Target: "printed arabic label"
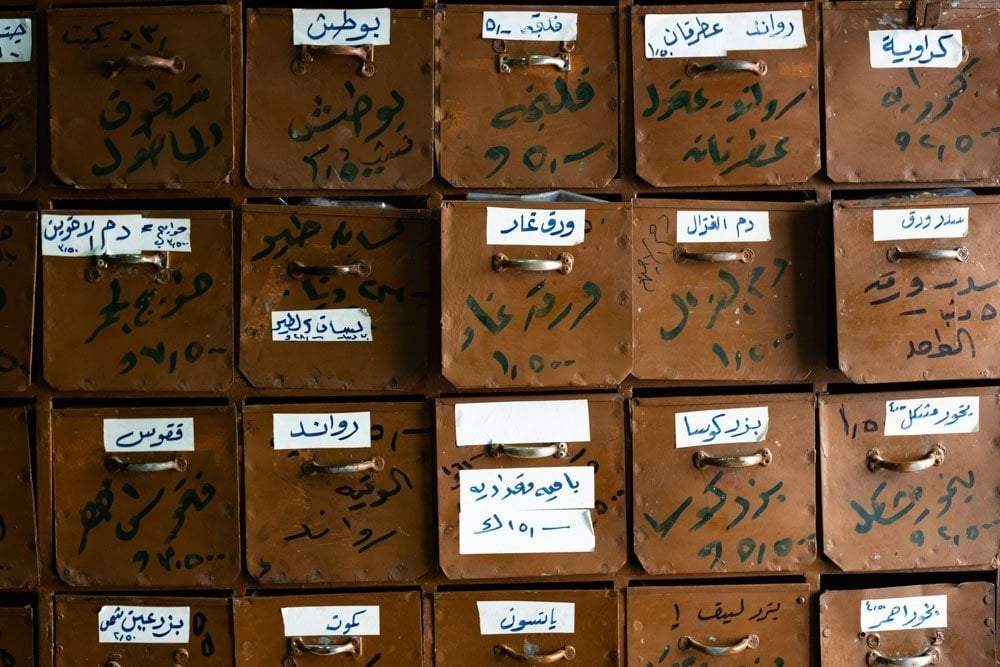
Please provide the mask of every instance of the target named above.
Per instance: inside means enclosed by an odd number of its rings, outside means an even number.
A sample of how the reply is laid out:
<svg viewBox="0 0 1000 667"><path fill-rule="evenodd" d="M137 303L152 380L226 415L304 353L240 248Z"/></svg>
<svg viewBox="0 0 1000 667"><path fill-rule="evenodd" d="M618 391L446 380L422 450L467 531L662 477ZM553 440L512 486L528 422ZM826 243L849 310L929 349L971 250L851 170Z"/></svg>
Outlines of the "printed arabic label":
<svg viewBox="0 0 1000 667"><path fill-rule="evenodd" d="M103 419L103 432L104 448L106 452L136 452L195 451L194 418L141 418L137 419Z"/></svg>
<svg viewBox="0 0 1000 667"><path fill-rule="evenodd" d="M677 242L682 243L745 242L766 242L771 240L769 224L769 212L765 211L677 211Z"/></svg>
<svg viewBox="0 0 1000 667"><path fill-rule="evenodd" d="M128 643L141 644L185 644L189 642L190 624L190 607L154 607L107 605L101 607L98 614L99 632L99 643L105 644L109 643L118 644Z"/></svg>
<svg viewBox="0 0 1000 667"><path fill-rule="evenodd" d="M286 607L281 608L285 637L306 636L378 636L380 632L380 609L379 605L354 606L340 605L342 606L320 606Z"/></svg>
<svg viewBox="0 0 1000 667"><path fill-rule="evenodd" d="M367 309L348 308L342 309L297 310L289 311L271 311L272 327L272 340L277 341L348 342L369 342L373 341L371 318Z"/></svg>
<svg viewBox="0 0 1000 667"><path fill-rule="evenodd" d="M590 442L589 406L588 400L528 401L487 402L456 404L455 409L456 446L471 446L491 444L534 444L556 442Z"/></svg>
<svg viewBox="0 0 1000 667"><path fill-rule="evenodd" d="M869 30L870 63L872 68L954 68L961 64L963 57L962 34L960 30L922 30Z"/></svg>
<svg viewBox="0 0 1000 667"><path fill-rule="evenodd" d="M390 45L391 14L388 8L374 9L315 10L307 9L292 9L293 27L293 45L338 46L379 45Z"/></svg>
<svg viewBox="0 0 1000 667"><path fill-rule="evenodd" d="M927 628L947 628L947 595L935 595L933 596L921 596L864 600L860 604L861 632L908 630Z"/></svg>
<svg viewBox="0 0 1000 667"><path fill-rule="evenodd" d="M166 218L153 218L143 217L141 231L141 246L143 251L180 252L191 252L191 223L190 219Z"/></svg>
<svg viewBox="0 0 1000 667"><path fill-rule="evenodd" d="M483 13L482 39L501 39L519 41L571 41L577 39L577 13L551 12L509 11L488 11Z"/></svg>
<svg viewBox="0 0 1000 667"><path fill-rule="evenodd" d="M141 232L142 226L142 215L111 215L43 214L41 230L42 240L42 255L72 257L123 254L139 254L142 250Z"/></svg>
<svg viewBox="0 0 1000 667"><path fill-rule="evenodd" d="M885 436L893 436L975 433L979 431L979 396L970 396L966 397L947 397L893 400L885 401Z"/></svg>
<svg viewBox="0 0 1000 667"><path fill-rule="evenodd" d="M30 18L2 18L0 22L0 63L9 63L30 62L32 53L32 22Z"/></svg>
<svg viewBox="0 0 1000 667"><path fill-rule="evenodd" d="M875 241L944 238L962 238L968 236L969 226L969 208L959 208L882 209L873 209L873 236Z"/></svg>
<svg viewBox="0 0 1000 667"><path fill-rule="evenodd" d="M487 245L569 246L580 245L584 240L586 211L583 209L559 210L487 207L487 224L486 239Z"/></svg>
<svg viewBox="0 0 1000 667"><path fill-rule="evenodd" d="M730 51L761 50L785 50L806 47L806 41L802 10L784 10L786 11L682 14L647 14L644 21L645 53L648 59L706 56L718 57L725 56Z"/></svg>
<svg viewBox="0 0 1000 667"><path fill-rule="evenodd" d="M682 448L710 445L761 442L767 437L769 410L765 407L736 408L675 413L676 448Z"/></svg>
<svg viewBox="0 0 1000 667"><path fill-rule="evenodd" d="M463 555L536 553L568 553L591 552L595 549L595 537L589 508L564 510L460 511L459 552Z"/></svg>
<svg viewBox="0 0 1000 667"><path fill-rule="evenodd" d="M525 510L586 509L595 507L594 480L594 468L586 465L566 467L505 468L464 470L459 471L460 491L460 506L464 512L476 509Z"/></svg>
<svg viewBox="0 0 1000 667"><path fill-rule="evenodd" d="M509 601L477 601L481 635L500 635L526 633L537 634L571 633L575 632L575 604L563 602Z"/></svg>
<svg viewBox="0 0 1000 667"><path fill-rule="evenodd" d="M311 413L273 414L273 437L274 449L279 450L336 448L370 448L371 444L370 412L352 412L348 413Z"/></svg>

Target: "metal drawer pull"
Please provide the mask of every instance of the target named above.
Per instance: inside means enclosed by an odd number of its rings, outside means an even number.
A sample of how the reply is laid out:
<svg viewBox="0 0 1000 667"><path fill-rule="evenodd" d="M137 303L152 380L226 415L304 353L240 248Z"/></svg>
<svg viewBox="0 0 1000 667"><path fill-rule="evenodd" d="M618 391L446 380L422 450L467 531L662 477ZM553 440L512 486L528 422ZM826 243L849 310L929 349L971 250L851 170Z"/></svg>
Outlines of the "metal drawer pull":
<svg viewBox="0 0 1000 667"><path fill-rule="evenodd" d="M349 56L357 58L361 61L360 74L367 79L375 75L374 50L374 45L348 46L318 46L300 45L297 57L292 61L291 70L295 75L304 75L307 70L306 65L315 61L316 53L320 51L337 56Z"/></svg>
<svg viewBox="0 0 1000 667"><path fill-rule="evenodd" d="M550 457L559 459L567 457L568 447L566 442L552 443L547 445L529 446L518 446L495 443L489 445L488 450L489 454L494 457L507 456L512 458L531 459L548 458Z"/></svg>
<svg viewBox="0 0 1000 667"><path fill-rule="evenodd" d="M565 646L549 654L527 655L523 654L504 644L498 644L494 646L494 654L498 657L508 657L518 662L530 664L551 664L563 661L572 661L576 655L576 649L571 645Z"/></svg>
<svg viewBox="0 0 1000 667"><path fill-rule="evenodd" d="M522 67L551 66L562 72L571 71L571 62L569 53L562 53L557 56L531 55L513 57L507 54L502 54L498 55L498 68L500 73L510 73L514 67Z"/></svg>
<svg viewBox="0 0 1000 667"><path fill-rule="evenodd" d="M715 263L749 263L753 261L755 256L753 250L748 248L735 252L701 253L691 252L682 246L677 246L673 252L675 262L682 262L686 260Z"/></svg>
<svg viewBox="0 0 1000 667"><path fill-rule="evenodd" d="M931 260L935 261L942 260L955 260L963 262L969 259L970 251L965 247L960 247L952 249L925 249L904 251L897 246L889 249L887 252L887 259L891 262L898 262L904 259Z"/></svg>
<svg viewBox="0 0 1000 667"><path fill-rule="evenodd" d="M116 455L110 455L105 458L105 465L107 469L113 472L125 472L140 473L173 471L182 472L186 471L188 466L187 461L184 457L178 456L166 461L129 462Z"/></svg>
<svg viewBox="0 0 1000 667"><path fill-rule="evenodd" d="M359 277L366 277L370 275L372 267L370 263L365 260L361 260L353 264L323 266L313 265L305 265L297 261L288 262L287 270L288 276L295 279L306 277L341 276L353 275Z"/></svg>
<svg viewBox="0 0 1000 667"><path fill-rule="evenodd" d="M894 657L887 656L875 650L870 650L866 656L866 662L868 666L879 665L889 665L897 667L924 667L938 664L940 657L940 651L936 648L929 648L923 653L916 656Z"/></svg>
<svg viewBox="0 0 1000 667"><path fill-rule="evenodd" d="M362 639L358 637L349 638L345 643L336 644L328 637L319 637L316 643L308 643L301 637L294 637L289 640L291 647L290 651L293 656L297 656L306 653L319 656L331 656L340 654L361 655L363 650Z"/></svg>
<svg viewBox="0 0 1000 667"><path fill-rule="evenodd" d="M181 56L163 57L147 55L130 55L114 60L106 60L103 64L105 78L112 79L123 73L127 67L144 68L155 68L164 70L172 74L179 74L185 70L185 62Z"/></svg>
<svg viewBox="0 0 1000 667"><path fill-rule="evenodd" d="M305 461L302 465L302 475L306 476L314 474L343 474L370 471L382 471L385 466L384 458L376 456L371 459L357 463L333 465L321 465L317 461L312 459Z"/></svg>
<svg viewBox="0 0 1000 667"><path fill-rule="evenodd" d="M753 633L733 644L721 646L710 646L699 642L691 637L686 635L681 637L678 642L678 647L683 650L692 649L707 655L715 656L730 655L740 653L748 649L756 649L759 645L759 637Z"/></svg>
<svg viewBox="0 0 1000 667"><path fill-rule="evenodd" d="M693 454L693 463L696 468L702 468L709 466L724 468L743 468L756 466L765 467L769 465L772 461L772 456L768 448L764 448L751 455L710 456L703 451L698 451Z"/></svg>
<svg viewBox="0 0 1000 667"><path fill-rule="evenodd" d="M494 271L501 272L508 270L539 272L557 271L564 274L568 274L572 271L574 259L570 253L559 253L555 259L510 258L502 253L497 253L492 256L492 266Z"/></svg>
<svg viewBox="0 0 1000 667"><path fill-rule="evenodd" d="M85 275L86 279L91 282L98 282L103 276L103 271L112 269L116 266L149 266L155 268L154 281L163 284L169 281L170 277L168 254L163 252L155 252L146 254L123 254L94 256L93 265L86 270Z"/></svg>
<svg viewBox="0 0 1000 667"><path fill-rule="evenodd" d="M759 76L764 76L767 72L767 67L766 62L762 61L753 62L744 60L723 60L702 64L692 61L686 63L685 68L686 75L691 78L697 78L703 75L722 73L747 72Z"/></svg>
<svg viewBox="0 0 1000 667"><path fill-rule="evenodd" d="M942 445L936 444L925 456L911 460L895 461L884 459L876 448L871 450L866 455L868 468L872 472L876 472L881 469L897 472L918 472L939 466L944 462L945 450Z"/></svg>

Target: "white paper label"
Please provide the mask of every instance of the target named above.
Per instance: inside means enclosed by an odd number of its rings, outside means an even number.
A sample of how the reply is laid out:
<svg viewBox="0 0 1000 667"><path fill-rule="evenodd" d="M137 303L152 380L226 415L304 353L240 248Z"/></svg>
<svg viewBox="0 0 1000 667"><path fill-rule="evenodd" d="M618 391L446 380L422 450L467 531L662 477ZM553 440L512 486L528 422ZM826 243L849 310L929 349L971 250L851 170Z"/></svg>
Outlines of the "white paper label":
<svg viewBox="0 0 1000 667"><path fill-rule="evenodd" d="M352 308L339 309L302 310L286 311L271 311L273 341L366 342L372 342L371 317L366 309Z"/></svg>
<svg viewBox="0 0 1000 667"><path fill-rule="evenodd" d="M65 256L69 257L126 254L139 254L142 250L141 230L142 226L142 216L134 214L117 214L85 215L67 214L63 215L43 214L41 231L42 237L42 254L46 256Z"/></svg>
<svg viewBox="0 0 1000 667"><path fill-rule="evenodd" d="M32 53L32 22L30 18L2 18L0 22L0 63L30 62Z"/></svg>
<svg viewBox="0 0 1000 667"><path fill-rule="evenodd" d="M498 635L527 633L536 634L573 633L575 629L575 604L563 602L511 601L477 601L481 635Z"/></svg>
<svg viewBox="0 0 1000 667"><path fill-rule="evenodd" d="M869 30L870 63L872 68L955 68L961 64L963 51L962 34L960 30L922 30Z"/></svg>
<svg viewBox="0 0 1000 667"><path fill-rule="evenodd" d="M378 9L330 9L326 10L292 9L293 25L293 45L338 46L375 45L390 45L391 10L385 8Z"/></svg>
<svg viewBox="0 0 1000 667"><path fill-rule="evenodd" d="M460 506L463 511L529 510L574 509L586 509L595 507L594 484L594 468L588 465L583 466L518 468L476 469L459 471L460 491Z"/></svg>
<svg viewBox="0 0 1000 667"><path fill-rule="evenodd" d="M189 642L190 607L159 607L106 605L101 607L98 614L99 630L99 643L170 644L185 644Z"/></svg>
<svg viewBox="0 0 1000 667"><path fill-rule="evenodd" d="M168 218L152 218L144 217L142 221L141 236L142 251L181 252L191 252L191 223L190 219Z"/></svg>
<svg viewBox="0 0 1000 667"><path fill-rule="evenodd" d="M731 51L796 49L807 46L802 10L782 10L784 11L680 14L647 14L644 21L645 53L648 59L704 56L721 57Z"/></svg>
<svg viewBox="0 0 1000 667"><path fill-rule="evenodd" d="M520 510L492 512L488 511L460 511L460 553L464 555L488 554L543 553L559 553L592 552L595 547L595 537L589 508L565 510Z"/></svg>
<svg viewBox="0 0 1000 667"><path fill-rule="evenodd" d="M885 410L885 436L893 436L975 433L979 431L979 396L968 396L966 397L945 397L893 400L886 401Z"/></svg>
<svg viewBox="0 0 1000 667"><path fill-rule="evenodd" d="M677 241L689 243L740 242L765 242L771 240L769 225L769 211L685 211L677 211Z"/></svg>
<svg viewBox="0 0 1000 667"><path fill-rule="evenodd" d="M587 399L579 400L527 401L490 402L457 404L455 408L456 442L457 446L471 446L491 444L532 444L556 442L590 442L589 408Z"/></svg>
<svg viewBox="0 0 1000 667"><path fill-rule="evenodd" d="M942 595L862 600L860 607L861 632L878 631L912 630L926 628L947 628L947 595Z"/></svg>
<svg viewBox="0 0 1000 667"><path fill-rule="evenodd" d="M584 242L586 210L582 209L560 210L487 207L487 226L486 241L488 245L574 246Z"/></svg>
<svg viewBox="0 0 1000 667"><path fill-rule="evenodd" d="M681 448L710 445L761 442L767 437L769 409L765 407L731 408L675 413L676 448Z"/></svg>
<svg viewBox="0 0 1000 667"><path fill-rule="evenodd" d="M378 636L380 632L380 609L379 605L355 606L342 606L283 607L281 610L285 637L306 636Z"/></svg>
<svg viewBox="0 0 1000 667"><path fill-rule="evenodd" d="M488 11L483 13L482 39L501 39L519 41L571 41L577 39L577 14L561 12L501 11Z"/></svg>
<svg viewBox="0 0 1000 667"><path fill-rule="evenodd" d="M875 241L942 238L961 238L967 236L969 228L969 208L959 208L882 209L873 209L873 236Z"/></svg>
<svg viewBox="0 0 1000 667"><path fill-rule="evenodd" d="M273 435L274 449L279 450L337 448L370 448L371 444L370 412L352 412L348 413L313 413L273 414Z"/></svg>
<svg viewBox="0 0 1000 667"><path fill-rule="evenodd" d="M104 450L108 452L149 452L172 451L195 451L194 434L194 418L140 418L138 419L103 419Z"/></svg>

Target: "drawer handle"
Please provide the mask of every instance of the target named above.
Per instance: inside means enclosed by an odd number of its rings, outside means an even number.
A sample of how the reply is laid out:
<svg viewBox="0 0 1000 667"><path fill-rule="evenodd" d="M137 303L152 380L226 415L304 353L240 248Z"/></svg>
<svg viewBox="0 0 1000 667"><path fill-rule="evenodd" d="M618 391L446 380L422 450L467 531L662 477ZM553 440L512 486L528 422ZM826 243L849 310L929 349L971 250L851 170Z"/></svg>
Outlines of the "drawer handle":
<svg viewBox="0 0 1000 667"><path fill-rule="evenodd" d="M315 54L320 51L337 56L344 56L357 57L361 62L360 71L361 77L370 78L375 74L374 45L348 46L318 46L300 45L297 57L292 61L291 70L295 75L302 75L306 73L307 69L306 65L315 61Z"/></svg>
<svg viewBox="0 0 1000 667"><path fill-rule="evenodd" d="M492 266L494 271L501 272L508 270L539 272L557 271L563 274L569 274L572 270L575 258L569 253L559 253L555 259L510 258L502 253L497 253L492 256Z"/></svg>
<svg viewBox="0 0 1000 667"><path fill-rule="evenodd" d="M94 257L93 265L85 271L85 278L90 282L97 282L102 279L104 271L112 269L116 266L149 266L155 268L154 279L157 283L164 284L170 280L169 261L167 253L159 252L154 253L103 255Z"/></svg>
<svg viewBox="0 0 1000 667"><path fill-rule="evenodd" d="M703 451L698 451L693 454L693 463L696 468L703 468L709 466L725 468L743 468L756 466L765 467L769 465L772 461L772 456L768 448L763 448L755 453L748 455L710 456Z"/></svg>
<svg viewBox="0 0 1000 667"><path fill-rule="evenodd" d="M767 72L767 66L765 61L727 60L722 60L703 64L692 61L686 63L685 68L686 75L691 78L697 78L704 75L724 73L743 72L754 74L756 76L764 76Z"/></svg>
<svg viewBox="0 0 1000 667"><path fill-rule="evenodd" d="M334 465L323 465L312 459L305 461L302 465L302 476L308 476L314 474L345 474L369 471L382 471L386 465L383 458L377 455L371 459L355 463Z"/></svg>
<svg viewBox="0 0 1000 667"><path fill-rule="evenodd" d="M345 643L335 644L327 637L318 638L317 643L308 643L301 637L292 637L290 641L290 651L293 656L297 656L306 653L319 656L329 656L342 654L361 655L363 650L362 638L358 637L349 638Z"/></svg>
<svg viewBox="0 0 1000 667"><path fill-rule="evenodd" d="M489 454L494 457L507 456L512 458L529 459L549 458L550 457L559 459L566 458L568 451L567 443L561 442L559 443L551 443L547 445L529 446L518 446L495 443L489 445L488 450Z"/></svg>
<svg viewBox="0 0 1000 667"><path fill-rule="evenodd" d="M944 641L944 633L940 630L936 630L929 640L929 644L923 652L917 655L892 657L884 654L877 650L881 642L878 633L869 635L867 642L870 649L866 655L866 662L867 666L888 665L896 667L924 667L938 664L941 658L939 647Z"/></svg>
<svg viewBox="0 0 1000 667"><path fill-rule="evenodd" d="M691 637L686 635L681 637L678 642L678 647L683 650L692 649L707 655L718 656L737 654L749 649L755 649L759 647L759 637L753 633L733 644L720 646L710 646L699 642Z"/></svg>
<svg viewBox="0 0 1000 667"><path fill-rule="evenodd" d="M370 263L365 260L361 260L356 263L350 264L322 266L314 265L305 265L297 261L289 262L287 269L288 276L295 279L306 277L345 276L350 275L360 277L366 277L370 275L372 268Z"/></svg>
<svg viewBox="0 0 1000 667"><path fill-rule="evenodd" d="M926 470L940 465L944 462L945 450L942 445L936 444L925 456L915 459L909 460L895 461L884 459L876 448L871 450L866 455L868 468L872 472L876 472L881 469L897 472L917 472Z"/></svg>
<svg viewBox="0 0 1000 667"><path fill-rule="evenodd" d="M184 457L178 456L166 461L149 461L141 462L127 461L120 457L114 455L110 455L105 458L105 465L108 470L112 472L124 472L139 473L162 472L172 471L183 472L187 470L188 465L187 461Z"/></svg>
<svg viewBox="0 0 1000 667"><path fill-rule="evenodd" d="M701 253L691 252L682 246L677 246L673 252L674 260L679 263L688 260L703 262L718 263L751 263L754 259L755 255L753 250L748 248L735 252Z"/></svg>
<svg viewBox="0 0 1000 667"><path fill-rule="evenodd" d="M518 662L530 664L551 664L563 661L572 661L576 655L576 649L572 645L568 645L548 654L525 655L505 644L498 644L494 646L494 654L498 657L508 657Z"/></svg>
<svg viewBox="0 0 1000 667"><path fill-rule="evenodd" d="M510 73L514 67L522 67L551 66L562 72L571 71L571 66L570 53L564 52L556 56L534 55L519 56L515 57L508 54L501 54L497 56L498 62L498 68L500 73Z"/></svg>
<svg viewBox="0 0 1000 667"><path fill-rule="evenodd" d="M887 259L891 262L895 263L905 259L930 260L934 261L945 260L955 260L962 262L969 260L970 252L967 247L960 247L952 249L925 249L904 251L897 246L889 249L887 252Z"/></svg>
<svg viewBox="0 0 1000 667"><path fill-rule="evenodd" d="M125 69L130 67L139 68L152 68L161 69L172 74L179 74L185 70L185 62L181 56L163 57L147 55L130 55L114 60L106 60L103 64L105 78L112 79L123 73Z"/></svg>

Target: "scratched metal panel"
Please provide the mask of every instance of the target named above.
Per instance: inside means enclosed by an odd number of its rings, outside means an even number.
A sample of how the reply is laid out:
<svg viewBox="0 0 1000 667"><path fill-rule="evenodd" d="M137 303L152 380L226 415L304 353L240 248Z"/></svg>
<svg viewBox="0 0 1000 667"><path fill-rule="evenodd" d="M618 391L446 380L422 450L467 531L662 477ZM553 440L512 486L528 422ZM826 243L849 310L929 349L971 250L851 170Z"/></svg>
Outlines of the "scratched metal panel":
<svg viewBox="0 0 1000 667"><path fill-rule="evenodd" d="M52 411L52 423L55 529L55 566L61 579L71 586L201 588L230 586L240 570L239 480L236 417L233 408L184 408L66 409ZM157 418L193 418L195 450L175 453L140 452L118 456L126 465L174 461L175 469L159 471L124 470L115 465L103 448L103 420L109 418Z"/></svg>
<svg viewBox="0 0 1000 667"><path fill-rule="evenodd" d="M33 667L36 663L36 651L35 647L36 633L33 608L29 607L6 607L0 609L0 665Z"/></svg>
<svg viewBox="0 0 1000 667"><path fill-rule="evenodd" d="M948 180L1000 179L1000 117L997 113L1000 102L1000 11L995 2L940 3L940 21L926 28L962 30L963 59L957 68L871 68L869 52L869 30L911 29L909 3L883 2L824 2L825 131L827 175L836 182L929 181Z"/></svg>
<svg viewBox="0 0 1000 667"><path fill-rule="evenodd" d="M167 665L183 665L187 667L227 667L235 664L231 601L226 599L155 597L82 597L61 595L55 597L55 667L79 667L83 665L142 667L163 667ZM122 605L147 607L167 606L190 607L189 641L185 644L99 643L99 628L98 615L101 607Z"/></svg>
<svg viewBox="0 0 1000 667"><path fill-rule="evenodd" d="M232 213L228 212L155 212L144 215L191 219L191 252L166 252L169 275L165 283L158 282L158 273L149 266L116 265L94 274L94 257L42 257L44 325L44 375L49 384L61 390L222 391L232 383L234 370L233 317Z"/></svg>
<svg viewBox="0 0 1000 667"><path fill-rule="evenodd" d="M31 57L30 62L0 63L0 194L16 194L21 192L34 181L36 169L37 95L37 62L39 50L35 48L41 29L41 23L35 13L30 11L16 13L0 12L0 18L32 18L32 32ZM16 51L24 46L4 40L0 49Z"/></svg>
<svg viewBox="0 0 1000 667"><path fill-rule="evenodd" d="M24 408L7 408L0 411L0 442L2 446L4 465L0 487L0 505L3 509L0 520L0 589L25 589L37 585L39 572L37 547L36 516L32 479L31 448L28 425ZM0 642L5 636L0 629Z"/></svg>
<svg viewBox="0 0 1000 667"><path fill-rule="evenodd" d="M426 211L416 211L302 207L246 206L243 212L241 281L240 367L253 386L261 387L393 390L408 389L427 376L431 323L430 309L433 254L431 247L435 225ZM317 309L366 308L372 320L372 340L367 342L337 341L272 341L272 311ZM295 262L318 269L339 265L366 264L366 270L339 276L291 276L288 269Z"/></svg>
<svg viewBox="0 0 1000 667"><path fill-rule="evenodd" d="M455 404L460 403L479 403L493 399L442 399L437 402L436 432L439 539L439 565L449 579L534 577L589 574L612 575L625 564L627 538L626 527L624 402L619 395L588 395L591 440L587 443L569 443L565 458L528 459L490 456L487 446L456 446ZM594 551L587 553L460 555L459 514L460 510L459 471L473 469L493 469L533 467L569 466L589 465L595 468L595 508L591 510L596 546Z"/></svg>
<svg viewBox="0 0 1000 667"><path fill-rule="evenodd" d="M858 665L913 665L976 666L991 667L996 664L996 590L993 584L978 582L967 582L959 584L938 584L871 589L827 591L820 596L820 630L821 664L825 667L854 667ZM947 595L947 628L906 629L878 632L860 632L860 609L865 600L922 596ZM938 658L929 663L931 652L936 652Z"/></svg>
<svg viewBox="0 0 1000 667"><path fill-rule="evenodd" d="M490 40L482 38L482 12L496 10L537 10L532 6L487 5L472 7L450 5L442 10L438 62L440 80L438 165L441 176L455 187L497 187L565 188L603 187L618 171L618 112L619 108L617 15L614 7L545 7L550 11L578 12L578 40L566 43ZM512 67L508 73L498 71L501 53L516 58L538 55L552 58L568 52L570 71L560 72L550 66Z"/></svg>
<svg viewBox="0 0 1000 667"><path fill-rule="evenodd" d="M634 229L633 248L635 356L633 374L640 379L800 382L810 377L816 367L826 364L820 353L823 347L816 322L816 256L818 239L817 210L815 204L763 203L759 202L652 200L638 199L633 202ZM722 211L769 211L771 241L757 243L678 243L677 214L679 210ZM749 248L751 260L721 263L690 260L678 253L743 253Z"/></svg>
<svg viewBox="0 0 1000 667"><path fill-rule="evenodd" d="M494 205L512 208L559 210L586 208L587 228L584 243L569 248L485 244L486 203L445 201L442 205L442 275L447 277L441 284L443 375L457 387L504 387L590 385L617 385L631 370L631 246L630 209L628 204L499 202ZM569 274L559 272L495 271L492 257L499 253L512 258L552 259L566 253L574 259Z"/></svg>
<svg viewBox="0 0 1000 667"><path fill-rule="evenodd" d="M819 402L824 554L843 570L857 571L989 565L1000 552L1000 468L996 465L1000 444L1000 400L995 391L971 388L954 390L929 390L889 393L823 396ZM965 434L885 436L886 401L907 398L928 398L943 396L979 396L980 415L978 432ZM943 448L940 464L921 471L903 472L868 467L872 450L888 461L916 461L929 458L935 447Z"/></svg>
<svg viewBox="0 0 1000 667"><path fill-rule="evenodd" d="M814 3L772 3L718 6L702 5L633 8L631 20L637 174L655 186L696 185L775 185L805 181L820 169L818 12ZM731 51L723 58L647 58L644 22L646 15L722 11L785 11L802 9L807 45L800 49ZM764 74L722 71L693 75L688 65L711 66L716 63L764 63Z"/></svg>
<svg viewBox="0 0 1000 667"><path fill-rule="evenodd" d="M358 652L342 654L341 662L359 665L387 665L405 667L421 667L423 659L423 634L421 600L419 592L409 592L336 594L238 598L234 602L236 645L236 664L251 667L265 666L310 667L323 667L331 662L330 656L310 655L306 652L296 654L292 652L289 639L285 637L281 609L290 607L351 605L356 606L379 606L379 636L361 636ZM332 633L326 636L304 637L306 644L336 646L352 639L351 634Z"/></svg>
<svg viewBox="0 0 1000 667"><path fill-rule="evenodd" d="M48 13L52 170L59 179L80 188L106 187L127 188L186 188L215 186L227 180L234 164L233 125L233 92L229 6L193 7L118 9L55 9Z"/></svg>
<svg viewBox="0 0 1000 667"><path fill-rule="evenodd" d="M624 664L619 633L620 617L617 592L610 590L528 590L446 592L434 594L434 663L436 667L499 666L525 662L536 664L563 663L552 655L571 646L575 655L570 660L572 665L582 667L611 667ZM574 633L559 633L520 632L510 635L481 635L477 601L516 601L574 603ZM497 652L497 646L505 646L530 659L520 660Z"/></svg>
<svg viewBox="0 0 1000 667"><path fill-rule="evenodd" d="M0 212L0 391L22 391L29 386L33 353L34 310L36 281L37 213Z"/></svg>
<svg viewBox="0 0 1000 667"><path fill-rule="evenodd" d="M635 399L632 417L634 548L642 567L650 574L799 571L817 559L817 520L815 426L815 401L812 395L794 394L676 399ZM675 417L679 412L718 410L720 424L724 424L726 408L767 407L770 422L762 441L750 443L705 444L700 447L676 447ZM751 456L766 449L769 457L765 465L756 464L734 469L724 467L725 457ZM719 458L699 465L694 462L702 457ZM705 440L714 439L718 433L705 435Z"/></svg>
<svg viewBox="0 0 1000 667"><path fill-rule="evenodd" d="M307 55L315 60L307 63L299 59L299 48L292 45L292 20L290 10L247 10L246 179L254 188L405 189L414 189L426 183L433 175L433 12L429 10L392 10L391 45L373 47L374 75L361 74L362 62L355 57L323 52L322 47Z"/></svg>
<svg viewBox="0 0 1000 667"><path fill-rule="evenodd" d="M429 570L434 560L433 419L430 406L420 403L378 403L374 404L309 404L245 408L244 417L247 570L257 581L268 584L391 581L414 581ZM308 439L302 439L303 449L274 450L273 414L370 411L372 444L370 448L331 449L308 448ZM323 466L341 466L381 460L381 469L308 474L302 468L308 460ZM303 432L319 430L307 421Z"/></svg>
<svg viewBox="0 0 1000 667"><path fill-rule="evenodd" d="M1000 297L1000 258L995 221L1000 219L1000 197L936 198L915 200L841 201L834 203L834 228L838 354L840 369L853 381L862 383L995 378L1000 374L1000 347L996 343ZM967 237L919 240L873 241L872 209L897 209L905 212L937 207L969 207L969 231ZM968 249L967 261L902 258L893 262L892 254L897 247L904 251Z"/></svg>

